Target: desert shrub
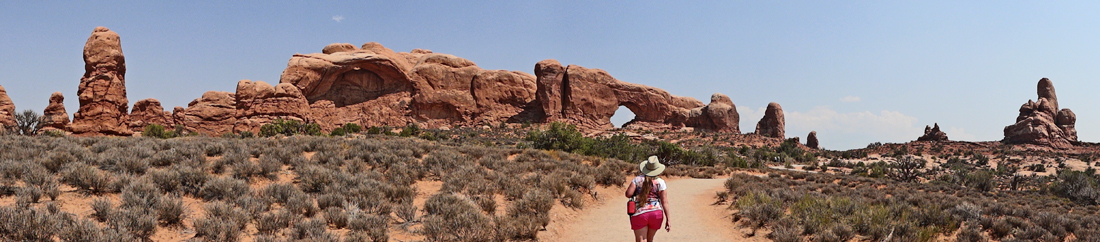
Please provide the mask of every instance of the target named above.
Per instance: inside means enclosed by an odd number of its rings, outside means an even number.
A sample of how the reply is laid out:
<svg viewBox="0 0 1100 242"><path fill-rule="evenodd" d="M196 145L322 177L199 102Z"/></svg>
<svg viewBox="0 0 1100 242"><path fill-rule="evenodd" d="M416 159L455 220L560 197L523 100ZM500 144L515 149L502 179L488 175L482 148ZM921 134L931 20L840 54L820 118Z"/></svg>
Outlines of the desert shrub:
<svg viewBox="0 0 1100 242"><path fill-rule="evenodd" d="M776 224L773 229L772 233L768 235L772 240L779 242L798 242L802 241L801 235L803 231L801 225L800 227L795 220L787 218L785 219L778 220Z"/></svg>
<svg viewBox="0 0 1100 242"><path fill-rule="evenodd" d="M319 125L314 123L301 123L300 121L294 120L276 119L271 123L262 125L259 134L262 137L271 137L277 135L293 136L297 134L315 136L321 135L321 129Z"/></svg>
<svg viewBox="0 0 1100 242"><path fill-rule="evenodd" d="M752 228L757 228L762 227L778 219L783 214L784 210L781 203L767 194L760 192L753 192L737 200L737 206L740 210L740 215L747 219Z"/></svg>
<svg viewBox="0 0 1100 242"><path fill-rule="evenodd" d="M141 210L119 210L106 222L112 227L124 231L128 231L136 237L146 239L155 233L157 222L157 216Z"/></svg>
<svg viewBox="0 0 1100 242"><path fill-rule="evenodd" d="M62 181L63 183L77 188L85 192L100 193L106 190L108 185L109 181L105 174L101 171L90 165L80 162L68 164L62 172Z"/></svg>
<svg viewBox="0 0 1100 242"><path fill-rule="evenodd" d="M166 225L181 225L182 221L185 217L186 209L181 199L177 197L162 197L154 206L158 221Z"/></svg>
<svg viewBox="0 0 1100 242"><path fill-rule="evenodd" d="M177 137L177 133L171 130L167 130L164 126L156 124L150 124L145 126L141 134L143 138L146 137L164 139L172 138Z"/></svg>
<svg viewBox="0 0 1100 242"><path fill-rule="evenodd" d="M218 200L234 200L250 192L250 188L246 182L232 178L226 177L212 180L203 185L199 193L200 197L207 201Z"/></svg>
<svg viewBox="0 0 1100 242"><path fill-rule="evenodd" d="M423 218L424 224L420 232L430 240L437 241L488 241L494 236L485 229L492 227L492 219L484 214L482 214L475 203L467 198L448 193L438 193L429 198L424 204L425 217Z"/></svg>
<svg viewBox="0 0 1100 242"><path fill-rule="evenodd" d="M41 164L48 170L53 173L59 172L66 164L73 162L78 159L69 152L51 152L47 159L44 160Z"/></svg>
<svg viewBox="0 0 1100 242"><path fill-rule="evenodd" d="M178 165L168 169L178 171L180 181L179 188L183 193L191 195L198 195L205 184L209 180L211 176L210 174L200 168L195 168L190 166Z"/></svg>
<svg viewBox="0 0 1100 242"><path fill-rule="evenodd" d="M174 193L178 191L180 187L181 179L179 172L175 170L171 169L158 169L150 172L145 175L151 183L157 186L157 188L164 192L170 193Z"/></svg>
<svg viewBox="0 0 1100 242"><path fill-rule="evenodd" d="M241 230L239 226L233 221L225 220L221 220L217 218L201 218L194 221L195 238L201 239L203 241L227 241L225 242L239 241L239 237Z"/></svg>
<svg viewBox="0 0 1100 242"><path fill-rule="evenodd" d="M110 241L135 242L139 240L128 233L121 233L117 230L110 228L101 228L94 222L84 219L77 221L73 221L70 225L60 227L58 237L63 241Z"/></svg>
<svg viewBox="0 0 1100 242"><path fill-rule="evenodd" d="M408 124L400 131L399 136L404 137L414 137L419 136L422 131L417 123L413 122Z"/></svg>
<svg viewBox="0 0 1100 242"><path fill-rule="evenodd" d="M23 208L10 206L0 207L0 239L7 241L53 241L51 238L57 234L56 228L58 224L57 218L45 211L34 209Z"/></svg>
<svg viewBox="0 0 1100 242"><path fill-rule="evenodd" d="M352 233L363 233L358 236L365 236L371 239L371 241L388 241L387 224L388 222L386 217L374 214L368 214L359 212L355 207L349 207L348 216L348 229L352 231Z"/></svg>
<svg viewBox="0 0 1100 242"><path fill-rule="evenodd" d="M1089 174L1079 171L1073 171L1067 169L1059 172L1054 182L1052 182L1048 189L1052 194L1069 199L1077 203L1085 205L1096 205L1100 204L1100 179L1097 179L1095 174Z"/></svg>
<svg viewBox="0 0 1100 242"><path fill-rule="evenodd" d="M416 216L417 208L416 206L410 203L401 204L395 207L395 213L398 218L402 219L404 224L406 224L418 221Z"/></svg>
<svg viewBox="0 0 1100 242"><path fill-rule="evenodd" d="M334 235L326 231L327 223L322 219L310 219L294 224L289 235L290 238L299 240L322 241L338 241Z"/></svg>
<svg viewBox="0 0 1100 242"><path fill-rule="evenodd" d="M256 228L260 234L274 234L281 229L288 228L293 221L297 220L294 214L284 208L273 212L261 214L256 218Z"/></svg>
<svg viewBox="0 0 1100 242"><path fill-rule="evenodd" d="M982 242L989 240L983 236L979 228L975 226L968 226L959 232L956 237L956 241L963 242Z"/></svg>

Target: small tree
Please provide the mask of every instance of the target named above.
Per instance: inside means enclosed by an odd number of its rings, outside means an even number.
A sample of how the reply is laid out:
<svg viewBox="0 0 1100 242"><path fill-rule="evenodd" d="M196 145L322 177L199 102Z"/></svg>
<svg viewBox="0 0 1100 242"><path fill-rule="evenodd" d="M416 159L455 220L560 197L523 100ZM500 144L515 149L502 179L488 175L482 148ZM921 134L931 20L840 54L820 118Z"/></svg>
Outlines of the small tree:
<svg viewBox="0 0 1100 242"><path fill-rule="evenodd" d="M42 116L32 110L28 109L20 113L16 113L14 116L17 124L14 131L16 134L25 135L35 135L42 126L43 122Z"/></svg>
<svg viewBox="0 0 1100 242"><path fill-rule="evenodd" d="M924 173L920 170L926 167L927 160L913 157L915 156L906 155L900 158L888 167L888 176L893 179L904 182L913 182L918 181L923 174Z"/></svg>

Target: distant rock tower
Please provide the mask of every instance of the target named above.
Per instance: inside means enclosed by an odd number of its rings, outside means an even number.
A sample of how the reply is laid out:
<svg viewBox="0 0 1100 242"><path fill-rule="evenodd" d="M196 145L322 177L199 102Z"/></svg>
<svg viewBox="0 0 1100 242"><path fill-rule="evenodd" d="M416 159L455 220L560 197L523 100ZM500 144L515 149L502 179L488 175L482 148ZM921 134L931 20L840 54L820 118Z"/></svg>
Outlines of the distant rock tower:
<svg viewBox="0 0 1100 242"><path fill-rule="evenodd" d="M772 102L768 104L764 117L758 122L755 133L767 137L779 138L781 139L785 137L785 122L782 108L778 103Z"/></svg>
<svg viewBox="0 0 1100 242"><path fill-rule="evenodd" d="M87 41L83 53L85 64L85 71L78 88L78 96L80 107L74 116L71 128L74 135L83 136L106 135L128 136L133 134L129 128L128 102L125 84L126 66L118 34L104 27L97 27Z"/></svg>
<svg viewBox="0 0 1100 242"><path fill-rule="evenodd" d="M1043 77L1038 83L1037 87L1038 101L1030 101L1021 106L1015 123L1004 128L1005 141L1009 143L1025 143L1046 145L1057 148L1068 148L1073 146L1073 142L1077 142L1077 133L1075 129L1076 115L1069 109L1060 109L1054 87L1051 81Z"/></svg>

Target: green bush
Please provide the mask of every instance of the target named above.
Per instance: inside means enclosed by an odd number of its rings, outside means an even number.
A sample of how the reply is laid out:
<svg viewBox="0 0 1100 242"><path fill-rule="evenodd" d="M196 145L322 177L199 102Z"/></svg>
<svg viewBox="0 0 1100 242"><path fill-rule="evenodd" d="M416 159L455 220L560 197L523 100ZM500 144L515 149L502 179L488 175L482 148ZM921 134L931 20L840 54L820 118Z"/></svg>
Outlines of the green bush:
<svg viewBox="0 0 1100 242"><path fill-rule="evenodd" d="M304 135L317 136L321 135L321 129L319 125L315 123L302 123L296 120L288 120L279 118L275 120L271 123L262 125L260 131L260 137L270 137L278 135L290 136L295 135Z"/></svg>
<svg viewBox="0 0 1100 242"><path fill-rule="evenodd" d="M142 137L158 138L163 139L173 138L177 136L176 131L166 131L164 126L156 124L150 124L146 126L142 132Z"/></svg>
<svg viewBox="0 0 1100 242"><path fill-rule="evenodd" d="M422 131L417 123L409 123L400 131L399 136L404 137L414 137L419 135Z"/></svg>

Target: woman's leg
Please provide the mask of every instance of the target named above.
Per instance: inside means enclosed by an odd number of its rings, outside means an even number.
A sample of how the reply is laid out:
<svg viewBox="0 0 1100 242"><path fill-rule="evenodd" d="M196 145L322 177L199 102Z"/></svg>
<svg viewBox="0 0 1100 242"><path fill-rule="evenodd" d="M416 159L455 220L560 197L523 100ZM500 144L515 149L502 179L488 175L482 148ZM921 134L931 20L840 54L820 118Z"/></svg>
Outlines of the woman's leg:
<svg viewBox="0 0 1100 242"><path fill-rule="evenodd" d="M647 234L647 242L651 242L654 241L654 237L656 233L660 228L664 219L663 212L659 210L648 213L652 216L648 217L649 221L646 229L648 229Z"/></svg>
<svg viewBox="0 0 1100 242"><path fill-rule="evenodd" d="M648 227L644 227L640 229L634 230L634 234L635 242L649 241L647 240L647 238L652 239L652 235L647 235L650 233Z"/></svg>

